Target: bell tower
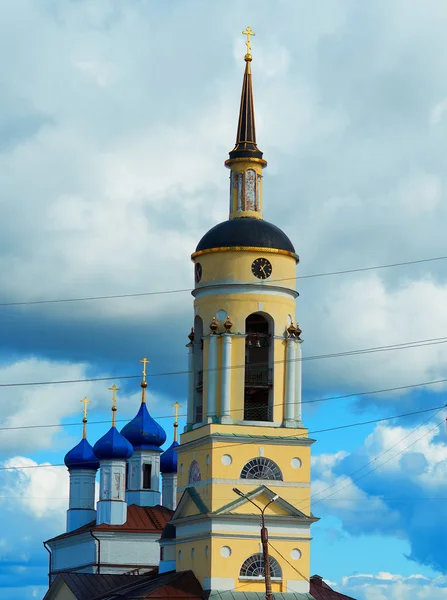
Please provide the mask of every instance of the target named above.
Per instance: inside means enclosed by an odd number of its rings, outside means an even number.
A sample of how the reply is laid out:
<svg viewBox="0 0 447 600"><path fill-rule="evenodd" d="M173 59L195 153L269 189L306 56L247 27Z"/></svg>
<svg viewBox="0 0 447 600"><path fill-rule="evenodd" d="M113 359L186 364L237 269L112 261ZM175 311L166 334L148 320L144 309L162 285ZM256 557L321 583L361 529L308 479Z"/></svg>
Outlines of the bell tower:
<svg viewBox="0 0 447 600"><path fill-rule="evenodd" d="M264 563L260 551L259 516L250 501L264 506L274 498L265 513L270 533L270 568L273 591L303 593L309 592L309 568L310 524L316 520L310 513L310 447L312 443L302 422L301 409L301 331L296 321L296 266L299 260L291 241L279 228L262 218L262 173L267 164L256 140L251 68L252 60L250 38L254 33L247 27L247 49L235 146L225 164L230 170L229 219L215 226L203 236L192 256L195 277L194 298L194 323L189 338L189 382L187 424L178 449L178 505L172 522L176 527L176 570L192 569L205 588L211 590L238 590L262 592ZM233 493L234 486L242 491L242 497Z"/></svg>

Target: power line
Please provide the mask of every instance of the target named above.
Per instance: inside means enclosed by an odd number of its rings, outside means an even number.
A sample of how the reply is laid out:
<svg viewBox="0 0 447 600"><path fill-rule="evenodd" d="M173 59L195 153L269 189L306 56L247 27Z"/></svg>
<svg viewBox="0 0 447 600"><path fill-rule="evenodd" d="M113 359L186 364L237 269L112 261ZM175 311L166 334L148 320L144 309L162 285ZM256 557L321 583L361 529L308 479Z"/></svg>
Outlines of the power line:
<svg viewBox="0 0 447 600"><path fill-rule="evenodd" d="M357 478L351 481L342 488L337 490L325 497L316 500L313 504L323 501L338 493L362 479L397 457L424 437L439 427L444 422L444 418L432 428L387 460L373 468ZM377 456L367 463L350 474L345 476L342 480L350 479L351 477L389 452L394 448L402 443L406 439L416 432L420 428L428 422L434 416L434 414L398 442ZM327 487L314 495L318 495L336 486L341 482L337 482L337 483ZM438 413L442 408L437 411Z"/></svg>
<svg viewBox="0 0 447 600"><path fill-rule="evenodd" d="M360 422L352 423L319 430L310 431L302 436L293 435L289 436L285 436L281 439L285 440L290 439L297 439L300 437L306 437L309 435L317 433L328 432L363 425L377 423L389 420L399 419L418 414L436 411L438 412L447 406L447 405L439 406L412 412ZM38 465L0 467L0 470L16 470L36 468L47 468L65 466L65 464L61 463L60 464ZM246 444L251 442L248 441L244 442L236 442L228 445L232 447ZM42 427L44 426L30 426L27 428ZM219 448L224 448L224 445L220 445ZM431 415L427 421L431 419Z"/></svg>
<svg viewBox="0 0 447 600"><path fill-rule="evenodd" d="M180 289L165 290L124 294L93 296L59 299L52 299L28 301L10 302L6 302L0 303L0 307L24 306L48 304L81 302L139 297L168 294L191 292L191 288L184 288ZM284 281L299 279L307 279L331 276L397 267L437 261L446 260L447 256L439 256L430 258L399 262L382 265L341 270L329 272L323 272L293 277L283 278L271 280L267 283L274 283ZM246 282L255 285L263 285L259 282Z"/></svg>
<svg viewBox="0 0 447 600"><path fill-rule="evenodd" d="M302 404L322 402L359 396L367 395L371 395L404 389L409 389L447 382L447 379L442 379L429 382L425 382L403 386L359 392L336 396L319 398L303 401ZM79 422L71 423L47 424L0 427L0 431L19 430L47 428L54 428L80 426ZM89 421L90 425L106 424L111 422L109 420ZM405 416L442 408L442 406L406 414L400 416ZM172 414L168 415L157 416L156 419L174 418ZM228 412L242 412L243 408L232 409ZM117 422L128 422L129 419L117 419ZM178 415L180 417L187 417L186 412ZM318 433L327 430L320 430L309 433ZM364 424L372 422L377 422L377 420L364 422ZM388 417L383 420L388 420L396 417ZM281 405L283 403L277 403L273 407Z"/></svg>
<svg viewBox="0 0 447 600"><path fill-rule="evenodd" d="M388 351L395 351L441 344L447 343L447 336L431 338L400 343L341 352L307 356L290 360L283 359L275 361L271 364L283 364L295 362L304 362L308 361L359 355ZM117 376L85 378L80 379L34 382L23 382L1 383L0 388L29 386L52 385L69 384L89 382L118 380L127 379L139 379L142 375L115 375ZM176 371L148 374L147 377L150 378L179 375L185 375L189 374L189 370ZM245 369L246 363L227 367L218 367L211 369L205 369L201 372L215 372L237 369ZM259 367L268 365L268 362L259 362L255 363L250 363L250 367Z"/></svg>
<svg viewBox="0 0 447 600"><path fill-rule="evenodd" d="M289 561L276 547L274 547L272 543L268 539L268 545L286 562L291 566L293 570L299 574L305 581L309 582L309 579L308 579L300 572L298 568ZM266 568L266 566L263 567Z"/></svg>

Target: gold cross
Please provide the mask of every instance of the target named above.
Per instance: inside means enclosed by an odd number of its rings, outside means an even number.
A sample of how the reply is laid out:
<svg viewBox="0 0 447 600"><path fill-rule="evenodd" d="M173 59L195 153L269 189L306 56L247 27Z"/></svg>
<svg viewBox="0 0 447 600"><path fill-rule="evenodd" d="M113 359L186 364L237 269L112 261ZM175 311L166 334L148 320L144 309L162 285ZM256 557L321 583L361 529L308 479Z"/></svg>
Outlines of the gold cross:
<svg viewBox="0 0 447 600"><path fill-rule="evenodd" d="M116 396L116 392L120 390L120 388L119 388L114 384L112 387L108 388L112 393L112 427L115 427L116 423L116 411L117 409L116 404L117 400Z"/></svg>
<svg viewBox="0 0 447 600"><path fill-rule="evenodd" d="M143 377L143 381L146 381L146 365L151 362L146 358L144 358L139 361L139 362L143 363L143 372L142 370Z"/></svg>
<svg viewBox="0 0 447 600"><path fill-rule="evenodd" d="M247 54L250 55L251 47L250 38L251 36L255 36L255 34L251 29L250 27L247 27L245 31L242 32L242 34L247 36L247 41L245 42L247 49Z"/></svg>
<svg viewBox="0 0 447 600"><path fill-rule="evenodd" d="M86 396L84 399L80 400L80 402L84 404L83 411L83 416L85 420L87 417L87 404L90 403L90 402Z"/></svg>
<svg viewBox="0 0 447 600"><path fill-rule="evenodd" d="M180 410L181 406L177 401L172 405L175 409L175 422L179 421L178 420L179 412L179 408Z"/></svg>
<svg viewBox="0 0 447 600"><path fill-rule="evenodd" d="M178 436L178 431L177 433L178 428L178 424L179 408L181 408L181 406L177 401L172 405L175 409L175 413L174 430L174 442L177 442Z"/></svg>
<svg viewBox="0 0 447 600"><path fill-rule="evenodd" d="M83 400L80 400L80 402L84 404L83 411L83 438L86 439L86 434L87 414L87 404L90 402L86 396Z"/></svg>

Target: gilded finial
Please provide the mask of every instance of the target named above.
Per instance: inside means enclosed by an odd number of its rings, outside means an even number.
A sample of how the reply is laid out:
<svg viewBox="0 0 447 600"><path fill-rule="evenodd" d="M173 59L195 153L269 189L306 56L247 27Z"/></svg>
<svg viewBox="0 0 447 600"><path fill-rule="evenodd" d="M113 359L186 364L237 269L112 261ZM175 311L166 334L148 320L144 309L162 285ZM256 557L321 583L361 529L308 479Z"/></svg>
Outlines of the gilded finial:
<svg viewBox="0 0 447 600"><path fill-rule="evenodd" d="M140 385L142 389L142 402L145 403L146 401L146 391L147 385L146 378L147 374L146 369L147 364L151 362L145 357L138 362L143 363L143 369L142 373L143 377L141 382Z"/></svg>
<svg viewBox="0 0 447 600"><path fill-rule="evenodd" d="M87 404L90 402L87 397L79 401L84 404L83 409L83 421L82 419L83 425L83 439L86 439L86 435L87 415Z"/></svg>
<svg viewBox="0 0 447 600"><path fill-rule="evenodd" d="M210 325L209 325L211 332L212 335L217 333L218 327L219 327L218 322L216 316L213 316Z"/></svg>
<svg viewBox="0 0 447 600"><path fill-rule="evenodd" d="M231 320L229 315L228 315L224 323L225 333L230 333L233 325L233 323Z"/></svg>
<svg viewBox="0 0 447 600"><path fill-rule="evenodd" d="M178 442L177 441L178 422L179 410L181 407L181 405L176 401L172 406L174 407L175 411L174 431L174 442Z"/></svg>
<svg viewBox="0 0 447 600"><path fill-rule="evenodd" d="M292 338L295 337L296 333L296 328L293 323L293 321L292 320L289 326L288 325L287 331L288 337Z"/></svg>
<svg viewBox="0 0 447 600"><path fill-rule="evenodd" d="M255 33L250 29L252 28L248 27L242 33L242 34L247 36L247 39L245 43L247 48L247 51L244 58L248 62L252 60L251 51L251 45L250 40L251 36L255 36Z"/></svg>
<svg viewBox="0 0 447 600"><path fill-rule="evenodd" d="M120 390L120 388L119 388L114 384L112 387L108 388L112 393L112 427L116 427L116 413L117 409L116 404L117 403L116 392Z"/></svg>

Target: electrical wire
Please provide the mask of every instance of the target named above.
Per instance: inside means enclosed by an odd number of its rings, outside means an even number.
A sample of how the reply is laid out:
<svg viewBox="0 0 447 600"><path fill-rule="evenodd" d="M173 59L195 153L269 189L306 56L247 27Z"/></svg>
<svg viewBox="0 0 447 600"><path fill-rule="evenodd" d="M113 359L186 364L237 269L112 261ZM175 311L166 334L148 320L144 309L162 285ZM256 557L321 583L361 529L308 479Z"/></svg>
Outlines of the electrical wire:
<svg viewBox="0 0 447 600"><path fill-rule="evenodd" d="M447 343L447 336L436 338L430 338L395 344L346 351L335 353L323 354L297 358L291 360L283 359L271 362L272 365L285 364L295 362L302 362L348 356L354 356L386 351L404 350L412 348L429 346ZM0 388L51 385L73 384L77 383L131 379L138 379L142 376L140 375L120 375L104 377L98 377L78 379L34 382L22 382L0 383ZM176 371L148 374L147 377L150 378L189 374L188 370ZM218 367L210 369L204 369L202 373L209 372L217 372L236 369L245 369L246 363L227 367ZM259 367L268 365L271 363L263 362L250 363L250 367ZM445 380L438 380L441 382Z"/></svg>
<svg viewBox="0 0 447 600"><path fill-rule="evenodd" d="M306 437L311 434L318 433L328 432L351 427L382 422L388 420L403 418L417 414L436 411L435 415L441 410L447 406L446 404L441 406L435 407L388 417L384 417L373 420L369 420L364 422L358 422L320 430L310 431L302 436L293 435L291 436L283 436L282 439L286 441L289 439L298 439L301 437ZM41 468L62 467L66 465L64 463L57 464L18 466L0 467L0 470L20 470L24 469ZM227 445L233 447L251 443L251 440L241 442L236 442ZM227 446L221 444L218 448L223 448ZM427 421L434 417L432 414ZM415 431L425 423L425 422L414 430ZM349 478L352 474L345 477Z"/></svg>
<svg viewBox="0 0 447 600"><path fill-rule="evenodd" d="M124 294L78 297L76 298L52 299L28 301L10 302L4 302L0 303L0 307L24 306L48 304L61 303L67 303L116 299L139 297L168 294L191 292L191 288L181 288L183 289L165 290ZM267 282L269 284L284 281L299 279L306 279L323 277L376 270L418 264L437 261L446 260L447 256L439 256L430 258L399 262L382 265L341 270L329 272L323 272L293 277L275 279ZM250 282L251 285L265 285L265 282Z"/></svg>
<svg viewBox="0 0 447 600"><path fill-rule="evenodd" d="M321 430L309 431L307 435L355 426L362 425L409 416L435 410L444 406L430 408L395 416L388 417L350 424ZM79 421L74 423L50 424L30 425L6 427L0 427L0 431L8 431L34 429L51 428L57 428L75 426L80 427ZM89 421L88 425L108 424L110 423L110 419L97 421ZM169 415L156 416L157 419L173 418L173 414ZM129 419L117 419L116 423L124 422L128 422ZM177 415L179 417L187 417L186 413ZM279 403L272 406L277 406L282 405L282 403ZM230 413L238 411L241 409L235 409Z"/></svg>
<svg viewBox="0 0 447 600"><path fill-rule="evenodd" d="M347 485L327 496L311 502L314 505L325 500L345 489L375 471L395 458L411 447L430 433L442 425L445 420L443 419L432 428L414 441L387 460L379 465L378 465L356 479L350 481ZM352 476L365 468L389 452L404 441L427 423L434 415L430 417L398 442L377 456L367 463L350 474L345 476L341 481L352 478ZM334 487L338 486L340 482L338 482L314 494L313 498L318 495Z"/></svg>
<svg viewBox="0 0 447 600"><path fill-rule="evenodd" d="M305 577L305 575L301 573L298 568L289 561L268 539L268 544L283 560L291 566L293 570L299 574L301 578L308 582L310 581L309 579ZM310 543L310 538L309 541Z"/></svg>

